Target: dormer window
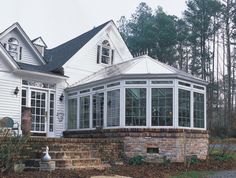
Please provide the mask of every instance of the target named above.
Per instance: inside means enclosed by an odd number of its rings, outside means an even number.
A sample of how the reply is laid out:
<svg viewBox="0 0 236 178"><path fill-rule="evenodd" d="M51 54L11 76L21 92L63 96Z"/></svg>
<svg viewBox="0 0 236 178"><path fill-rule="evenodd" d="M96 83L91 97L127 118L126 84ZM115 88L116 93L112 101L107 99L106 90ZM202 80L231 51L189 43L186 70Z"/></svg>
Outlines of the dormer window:
<svg viewBox="0 0 236 178"><path fill-rule="evenodd" d="M8 42L9 43L5 44L4 45L6 49L12 57L14 60L20 60L21 46L20 48L19 43L17 39L13 38L9 38Z"/></svg>
<svg viewBox="0 0 236 178"><path fill-rule="evenodd" d="M113 64L113 61L114 51L115 50L111 49L110 44L108 40L104 40L101 45L98 45L97 52L97 63L109 65Z"/></svg>

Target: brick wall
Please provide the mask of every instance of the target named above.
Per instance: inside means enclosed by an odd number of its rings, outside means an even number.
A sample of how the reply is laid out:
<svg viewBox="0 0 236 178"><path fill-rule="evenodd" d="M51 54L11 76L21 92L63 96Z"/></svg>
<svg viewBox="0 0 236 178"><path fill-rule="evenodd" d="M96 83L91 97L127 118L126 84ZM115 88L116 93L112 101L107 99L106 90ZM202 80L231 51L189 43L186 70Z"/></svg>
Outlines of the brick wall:
<svg viewBox="0 0 236 178"><path fill-rule="evenodd" d="M209 136L207 131L196 130L182 129L103 129L105 130L82 131L65 131L64 136L68 137L91 138L95 139L104 138L120 138L123 142L124 148L124 152L127 157L131 157L139 155L143 156L148 158L148 160L154 161L159 159L165 156L175 162L183 162L185 156L192 155L196 155L200 159L206 159L208 152L208 138ZM149 153L148 150L149 148L158 152Z"/></svg>

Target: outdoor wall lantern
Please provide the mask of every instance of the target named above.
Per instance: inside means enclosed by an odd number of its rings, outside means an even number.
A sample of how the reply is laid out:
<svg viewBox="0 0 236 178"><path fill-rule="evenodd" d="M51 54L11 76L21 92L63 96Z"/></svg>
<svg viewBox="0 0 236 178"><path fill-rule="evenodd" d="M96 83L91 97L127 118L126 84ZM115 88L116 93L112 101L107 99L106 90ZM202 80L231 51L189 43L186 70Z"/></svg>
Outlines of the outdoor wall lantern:
<svg viewBox="0 0 236 178"><path fill-rule="evenodd" d="M19 92L19 88L17 86L14 91L14 94L17 95L18 95Z"/></svg>
<svg viewBox="0 0 236 178"><path fill-rule="evenodd" d="M64 97L63 93L62 93L59 98L60 101L63 101Z"/></svg>

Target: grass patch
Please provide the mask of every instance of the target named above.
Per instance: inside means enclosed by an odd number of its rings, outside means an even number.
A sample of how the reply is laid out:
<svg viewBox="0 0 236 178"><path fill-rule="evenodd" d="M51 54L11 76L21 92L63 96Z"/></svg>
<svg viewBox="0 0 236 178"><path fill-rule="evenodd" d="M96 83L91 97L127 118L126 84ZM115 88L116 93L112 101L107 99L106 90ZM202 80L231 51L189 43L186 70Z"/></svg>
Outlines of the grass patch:
<svg viewBox="0 0 236 178"><path fill-rule="evenodd" d="M179 174L175 176L171 176L170 178L203 178L210 175L214 174L214 172L212 171L187 171L189 172L184 172Z"/></svg>

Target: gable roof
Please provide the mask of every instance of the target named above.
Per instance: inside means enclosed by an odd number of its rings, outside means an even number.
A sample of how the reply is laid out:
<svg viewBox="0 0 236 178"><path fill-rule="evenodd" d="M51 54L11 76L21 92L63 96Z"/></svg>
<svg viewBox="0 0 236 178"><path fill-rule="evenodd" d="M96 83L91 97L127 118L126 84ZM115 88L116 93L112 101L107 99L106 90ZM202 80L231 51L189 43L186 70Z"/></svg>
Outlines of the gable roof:
<svg viewBox="0 0 236 178"><path fill-rule="evenodd" d="M143 55L127 61L111 66L104 68L97 72L85 78L71 86L72 88L77 86L86 84L98 81L105 80L118 77L125 76L125 77L134 76L146 77L148 75L152 76L155 78L168 78L172 77L179 78L200 83L204 85L208 84L207 83L206 81L193 76L193 75L187 73L156 60L146 55Z"/></svg>
<svg viewBox="0 0 236 178"><path fill-rule="evenodd" d="M29 37L28 36L19 24L19 23L16 22L1 33L0 34L0 38L4 36L14 29L17 28L20 32L20 33L29 45L31 48L35 53L42 64L46 64L46 63L44 59L36 48L33 44Z"/></svg>
<svg viewBox="0 0 236 178"><path fill-rule="evenodd" d="M52 49L46 49L45 52L45 60L49 62L48 63L55 67L55 69L60 67L62 66L76 53L89 41L109 23L113 21L111 20L107 22L79 36L56 47Z"/></svg>

